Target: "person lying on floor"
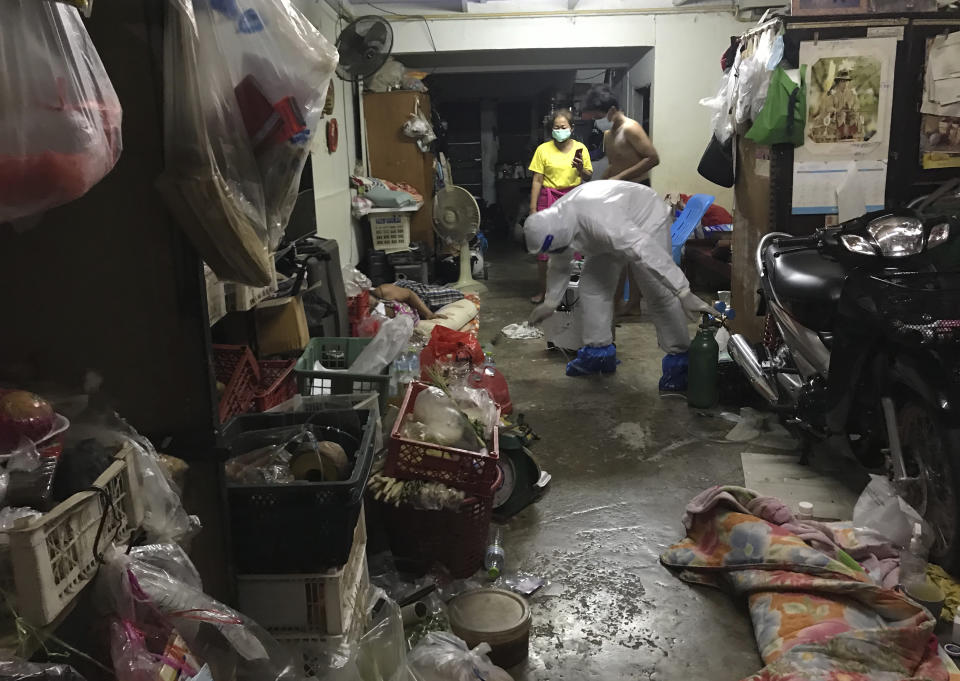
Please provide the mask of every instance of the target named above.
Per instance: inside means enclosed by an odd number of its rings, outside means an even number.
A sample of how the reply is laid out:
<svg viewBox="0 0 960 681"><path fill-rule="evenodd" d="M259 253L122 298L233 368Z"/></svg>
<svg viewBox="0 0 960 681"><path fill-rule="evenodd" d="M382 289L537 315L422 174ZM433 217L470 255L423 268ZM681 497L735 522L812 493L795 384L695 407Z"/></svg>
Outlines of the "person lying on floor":
<svg viewBox="0 0 960 681"><path fill-rule="evenodd" d="M554 313L569 285L571 257L576 250L585 257L579 287L583 326L583 344L576 358L567 364L567 376L614 372L617 364L613 335L614 292L623 265L629 266L648 305L650 315L656 327L659 347L666 353L661 389L684 389L671 378L677 375L685 377L686 355L690 341L686 318L713 312L712 308L691 292L686 277L673 260L670 248L670 215L666 203L649 187L625 181L599 180L576 187L547 209L529 216L525 225L526 243L529 253L549 253L547 296L544 303L535 308L530 319L531 324L540 324Z"/></svg>
<svg viewBox="0 0 960 681"><path fill-rule="evenodd" d="M393 317L399 314L406 314L412 316L415 324L421 320L444 319L444 315L438 315L412 290L403 286L392 284L383 284L370 290L370 308L373 309L382 302L387 309L387 316Z"/></svg>

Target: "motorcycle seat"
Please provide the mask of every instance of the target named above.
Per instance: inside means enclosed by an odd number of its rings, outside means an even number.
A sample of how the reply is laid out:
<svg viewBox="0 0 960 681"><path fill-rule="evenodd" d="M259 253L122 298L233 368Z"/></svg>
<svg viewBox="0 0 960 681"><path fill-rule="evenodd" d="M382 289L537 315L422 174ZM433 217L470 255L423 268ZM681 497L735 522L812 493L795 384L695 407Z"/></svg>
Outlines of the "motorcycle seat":
<svg viewBox="0 0 960 681"><path fill-rule="evenodd" d="M778 299L794 318L809 329L820 332L832 330L838 304L847 275L846 269L838 262L825 258L813 249L796 250L791 248L780 250L772 246L764 254L768 276Z"/></svg>

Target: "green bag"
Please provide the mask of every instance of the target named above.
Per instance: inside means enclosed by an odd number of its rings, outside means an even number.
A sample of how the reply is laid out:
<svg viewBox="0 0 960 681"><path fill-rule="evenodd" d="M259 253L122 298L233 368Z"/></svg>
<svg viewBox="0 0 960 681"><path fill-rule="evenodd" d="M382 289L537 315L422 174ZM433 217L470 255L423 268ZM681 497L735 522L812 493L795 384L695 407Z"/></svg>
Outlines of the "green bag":
<svg viewBox="0 0 960 681"><path fill-rule="evenodd" d="M766 100L753 125L747 133L745 137L761 145L790 144L796 147L803 145L807 109L805 76L806 66L801 66L800 71L801 81L799 86L790 79L783 68L778 66L772 74Z"/></svg>

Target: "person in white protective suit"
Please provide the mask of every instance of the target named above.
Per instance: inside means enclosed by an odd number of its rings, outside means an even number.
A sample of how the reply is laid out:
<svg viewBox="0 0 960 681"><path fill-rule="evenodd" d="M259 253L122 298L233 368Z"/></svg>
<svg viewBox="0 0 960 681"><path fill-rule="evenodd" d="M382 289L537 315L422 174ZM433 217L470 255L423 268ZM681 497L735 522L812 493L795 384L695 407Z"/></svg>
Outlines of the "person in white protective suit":
<svg viewBox="0 0 960 681"><path fill-rule="evenodd" d="M617 364L613 335L613 294L623 265L629 265L640 288L657 331L658 344L665 353L664 370L671 363L682 365L685 378L686 356L690 341L687 318L695 319L701 313L713 313L712 308L691 292L686 277L673 260L670 248L670 214L666 203L649 187L626 181L598 180L576 187L549 208L528 217L524 225L527 249L532 253L550 253L545 302L535 308L530 318L531 324L539 324L552 315L562 300L569 282L571 254L575 251L586 256L579 285L583 327L583 346L567 367L567 375L578 375L614 372Z"/></svg>

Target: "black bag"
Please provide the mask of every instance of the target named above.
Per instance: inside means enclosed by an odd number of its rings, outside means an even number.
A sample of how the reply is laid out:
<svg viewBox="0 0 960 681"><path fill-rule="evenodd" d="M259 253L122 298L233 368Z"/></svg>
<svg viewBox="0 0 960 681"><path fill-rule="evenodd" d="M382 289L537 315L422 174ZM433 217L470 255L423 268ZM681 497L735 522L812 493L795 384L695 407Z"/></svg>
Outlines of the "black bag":
<svg viewBox="0 0 960 681"><path fill-rule="evenodd" d="M733 154L733 136L725 143L721 143L714 135L711 139L699 163L698 172L704 178L723 187L730 188L735 184L735 178Z"/></svg>

